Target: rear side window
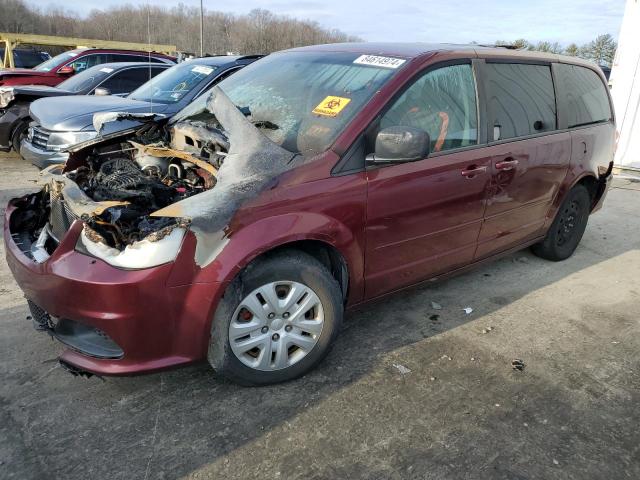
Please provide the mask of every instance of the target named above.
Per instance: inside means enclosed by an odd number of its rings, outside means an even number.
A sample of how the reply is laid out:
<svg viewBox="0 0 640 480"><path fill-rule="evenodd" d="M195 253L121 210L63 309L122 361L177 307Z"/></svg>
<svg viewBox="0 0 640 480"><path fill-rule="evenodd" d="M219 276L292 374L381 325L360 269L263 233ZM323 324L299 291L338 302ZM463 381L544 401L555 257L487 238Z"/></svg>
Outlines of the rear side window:
<svg viewBox="0 0 640 480"><path fill-rule="evenodd" d="M566 98L568 127L576 127L610 120L612 116L608 96L604 85L600 77L593 71L587 68L563 64L558 64L557 69L560 88Z"/></svg>
<svg viewBox="0 0 640 480"><path fill-rule="evenodd" d="M502 63L486 63L488 97L489 135L494 141L515 138L539 133L556 129L556 105L553 81L550 67L545 65L512 64Z"/></svg>
<svg viewBox="0 0 640 480"><path fill-rule="evenodd" d="M412 84L393 104L381 119L380 129L395 126L410 126L424 130L429 134L431 142L430 151L435 152L477 144L477 107L475 82L471 64L444 67L428 72Z"/></svg>

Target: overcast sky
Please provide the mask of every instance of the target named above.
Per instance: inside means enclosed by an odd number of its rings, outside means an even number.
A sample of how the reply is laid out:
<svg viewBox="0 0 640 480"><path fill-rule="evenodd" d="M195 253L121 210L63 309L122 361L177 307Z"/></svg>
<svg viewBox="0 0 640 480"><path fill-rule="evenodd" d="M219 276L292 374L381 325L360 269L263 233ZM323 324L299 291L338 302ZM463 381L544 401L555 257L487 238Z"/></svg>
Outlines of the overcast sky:
<svg viewBox="0 0 640 480"><path fill-rule="evenodd" d="M513 40L522 37L535 42L543 40L557 41L565 45L574 42L580 44L591 40L599 34L609 33L617 38L624 10L625 0L494 0L490 1L468 0L411 0L402 2L385 0L239 0L228 2L203 0L206 9L245 14L254 8L264 8L273 12L298 18L315 20L326 28L336 28L369 41L416 41L466 43L473 41L488 43L497 40ZM61 5L80 14L85 14L94 8L102 8L130 3L143 6L148 0L131 1L119 0L31 0L32 4L42 7L49 5ZM199 6L199 0L152 0L151 5L172 7L181 2L187 5Z"/></svg>

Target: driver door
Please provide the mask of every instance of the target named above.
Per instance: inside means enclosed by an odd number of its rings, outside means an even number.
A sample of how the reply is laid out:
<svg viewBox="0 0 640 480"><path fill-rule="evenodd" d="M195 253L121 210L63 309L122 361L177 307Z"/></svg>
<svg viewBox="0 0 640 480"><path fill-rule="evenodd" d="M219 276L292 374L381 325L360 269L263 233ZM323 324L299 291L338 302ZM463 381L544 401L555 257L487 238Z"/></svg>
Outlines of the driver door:
<svg viewBox="0 0 640 480"><path fill-rule="evenodd" d="M407 163L386 165L367 170L368 186L365 277L367 298L372 298L390 291L419 282L472 262L483 218L490 178L490 159L478 145L478 113L476 87L473 66L469 63L447 66L429 70L410 85L381 118L379 130L392 126L409 126L426 130L430 137L430 154L424 159Z"/></svg>

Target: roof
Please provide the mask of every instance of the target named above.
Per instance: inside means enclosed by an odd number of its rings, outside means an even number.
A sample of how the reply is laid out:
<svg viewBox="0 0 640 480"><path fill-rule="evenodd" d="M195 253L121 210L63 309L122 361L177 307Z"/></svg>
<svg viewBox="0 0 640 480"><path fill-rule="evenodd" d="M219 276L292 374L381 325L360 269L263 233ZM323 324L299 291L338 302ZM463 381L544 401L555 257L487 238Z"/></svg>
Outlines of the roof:
<svg viewBox="0 0 640 480"><path fill-rule="evenodd" d="M99 64L90 68L96 68L94 67L103 68L110 68L115 70L119 70L124 68L133 67L137 67L141 66L145 67L150 66L165 68L169 68L175 65L173 64L167 63L149 62L142 61L138 62L116 62Z"/></svg>
<svg viewBox="0 0 640 480"><path fill-rule="evenodd" d="M221 66L229 64L233 64L239 61L246 60L254 60L262 56L256 55L218 55L216 56L195 58L187 60L182 63L197 63L205 65L216 66Z"/></svg>
<svg viewBox="0 0 640 480"><path fill-rule="evenodd" d="M441 52L454 52L462 55L467 54L475 56L477 54L483 57L500 57L516 59L528 59L544 61L555 61L592 66L590 62L574 57L569 57L556 54L499 47L492 47L474 44L419 43L371 42L364 42L360 43L340 43L316 45L291 49L287 52L309 51L324 52L345 52L371 55L394 56L411 59L427 54Z"/></svg>
<svg viewBox="0 0 640 480"><path fill-rule="evenodd" d="M88 52L106 52L127 53L142 54L146 55L150 53L153 56L167 58L176 58L169 55L155 51L150 52L146 50L142 50L114 48L95 48L79 47L66 51L69 52L83 53Z"/></svg>

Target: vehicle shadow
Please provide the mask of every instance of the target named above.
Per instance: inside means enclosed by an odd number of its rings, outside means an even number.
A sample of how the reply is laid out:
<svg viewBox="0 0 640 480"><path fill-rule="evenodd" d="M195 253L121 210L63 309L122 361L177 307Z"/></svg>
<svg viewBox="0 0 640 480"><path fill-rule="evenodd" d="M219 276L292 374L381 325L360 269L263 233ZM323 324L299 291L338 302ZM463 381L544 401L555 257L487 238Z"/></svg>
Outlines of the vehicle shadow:
<svg viewBox="0 0 640 480"><path fill-rule="evenodd" d="M638 239L630 241L623 216L630 212L608 209L606 222L603 216L594 216L581 246L571 259L558 264L538 259L525 250L441 283L412 288L350 311L332 352L318 368L297 381L261 388L247 388L221 382L206 364L141 377L98 379L74 378L56 367L54 360L60 351L59 345L33 333L24 320L26 307L5 308L0 313L7 331L0 343L7 356L0 369L2 379L1 398L11 421L10 428L20 432L13 453L3 468L18 471L36 471L50 478L85 478L90 470L92 478L179 478L222 459L229 453L260 438L365 377L370 372L384 364L390 375L402 375L393 364L402 363L400 352L403 348L475 321L479 332L485 326L482 320L484 316L575 273L640 247ZM446 340L432 345L434 358L452 353ZM473 309L472 314L464 314L465 306ZM432 301L438 303L442 309L433 309ZM621 226L612 231L610 224Z"/></svg>

